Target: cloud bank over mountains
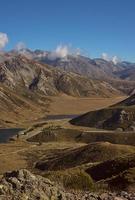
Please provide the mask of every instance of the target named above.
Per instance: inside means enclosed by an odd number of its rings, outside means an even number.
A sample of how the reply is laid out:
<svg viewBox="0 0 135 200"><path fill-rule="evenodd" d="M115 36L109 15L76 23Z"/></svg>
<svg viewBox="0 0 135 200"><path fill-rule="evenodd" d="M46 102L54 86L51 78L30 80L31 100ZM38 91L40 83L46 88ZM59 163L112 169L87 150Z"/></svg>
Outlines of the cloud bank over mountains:
<svg viewBox="0 0 135 200"><path fill-rule="evenodd" d="M52 51L47 55L50 60L62 59L66 60L68 55L72 55L76 56L83 55L85 56L84 52L79 48L73 48L72 45L61 45L61 44L57 46L55 50ZM0 32L0 50L3 50L8 43L9 42L8 35L6 33ZM102 53L101 58L109 62L110 61L111 61L115 64L116 64L121 61L120 60L117 56L110 56L106 53L104 53L106 52ZM15 47L14 50L18 51L18 52L20 51L25 55L30 57L31 56L26 54L29 53L25 51L26 47L25 43L23 42L18 42Z"/></svg>
<svg viewBox="0 0 135 200"><path fill-rule="evenodd" d="M48 59L52 60L56 60L57 58L62 59L66 59L68 55L72 55L77 56L82 54L81 49L79 48L74 48L70 45L58 45L55 50L54 50L49 54L48 55Z"/></svg>
<svg viewBox="0 0 135 200"><path fill-rule="evenodd" d="M65 58L69 55L70 51L68 47L69 46L63 45L65 46L59 45L58 44L57 48L48 55L48 59L53 60L57 59L58 58Z"/></svg>
<svg viewBox="0 0 135 200"><path fill-rule="evenodd" d="M104 60L110 62L108 61L112 61L115 65L119 62L120 62L120 59L116 56L110 56L106 53L102 53L101 58L104 59Z"/></svg>

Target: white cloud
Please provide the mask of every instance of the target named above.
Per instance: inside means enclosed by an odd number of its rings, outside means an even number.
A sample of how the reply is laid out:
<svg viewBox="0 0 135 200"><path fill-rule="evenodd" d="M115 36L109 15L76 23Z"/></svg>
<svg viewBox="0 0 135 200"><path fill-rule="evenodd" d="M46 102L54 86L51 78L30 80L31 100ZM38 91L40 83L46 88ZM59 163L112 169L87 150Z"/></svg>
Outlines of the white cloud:
<svg viewBox="0 0 135 200"><path fill-rule="evenodd" d="M101 58L107 61L110 61L110 59L107 53L102 53Z"/></svg>
<svg viewBox="0 0 135 200"><path fill-rule="evenodd" d="M69 53L69 47L67 45L61 46L63 45L58 45L60 46L56 46L58 47L48 55L48 59L53 60L57 59L58 58L66 58Z"/></svg>
<svg viewBox="0 0 135 200"><path fill-rule="evenodd" d="M18 42L15 47L15 50L19 51L26 48L26 46L24 42Z"/></svg>
<svg viewBox="0 0 135 200"><path fill-rule="evenodd" d="M120 63L120 59L116 56L113 56L112 58L112 62L116 65L119 61Z"/></svg>
<svg viewBox="0 0 135 200"><path fill-rule="evenodd" d="M71 44L69 45L58 45L55 50L51 52L48 56L48 59L53 60L57 59L58 58L62 59L67 60L67 56L70 55L77 56L81 55L81 49L79 48L73 48Z"/></svg>
<svg viewBox="0 0 135 200"><path fill-rule="evenodd" d="M107 61L111 61L116 65L119 61L120 63L120 59L116 56L110 56L106 53L102 53L101 58Z"/></svg>
<svg viewBox="0 0 135 200"><path fill-rule="evenodd" d="M8 37L6 33L4 33L0 32L0 49L3 49L5 47L9 40L8 41Z"/></svg>

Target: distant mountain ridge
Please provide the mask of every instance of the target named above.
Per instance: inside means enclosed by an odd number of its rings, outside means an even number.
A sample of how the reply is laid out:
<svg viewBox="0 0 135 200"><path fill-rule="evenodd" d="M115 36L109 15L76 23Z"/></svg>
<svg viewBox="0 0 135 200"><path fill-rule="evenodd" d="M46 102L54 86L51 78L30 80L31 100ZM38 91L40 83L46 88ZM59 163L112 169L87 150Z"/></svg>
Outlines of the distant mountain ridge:
<svg viewBox="0 0 135 200"><path fill-rule="evenodd" d="M132 63L124 61L115 63L113 61L109 61L99 58L92 59L84 56L74 54L68 55L64 56L66 57L61 57L61 55L55 55L54 52L53 52L38 50L33 51L28 49L22 49L18 51L14 50L8 53L15 54L20 54L25 56L33 60L50 65L56 68L64 70L64 71L76 73L87 77L93 80L101 80L107 82L115 88L127 94L131 94L134 89L135 85L135 63Z"/></svg>
<svg viewBox="0 0 135 200"><path fill-rule="evenodd" d="M63 93L74 96L102 96L107 97L120 94L121 93L104 81L100 82L101 81L95 80L95 81L81 75L71 72L67 72L63 70L57 69L45 64L42 64L27 58L21 55L14 55L16 56L12 56L3 62L0 63L0 82L7 86L11 86L9 87L13 89L20 88L24 88L28 90L31 90L40 92L46 96L53 95L57 95L62 92Z"/></svg>
<svg viewBox="0 0 135 200"><path fill-rule="evenodd" d="M67 80L66 76L70 74L70 78L71 84L73 80L71 81L71 75L72 79L74 73L74 80L78 73L78 79L75 84L79 85L83 75L83 80L85 79L88 84L88 78L91 82L90 86L91 85L96 82L96 85L100 80L101 82L100 86L103 85L111 88L129 95L133 93L135 86L135 63L125 62L114 63L111 61L107 61L100 58L92 59L79 55L68 55L64 57L60 57L60 55L51 56L53 52L38 50L33 51L29 49L22 49L18 50L13 50L9 52L0 54L0 63L7 62L13 58L20 56L27 58L27 59L38 63L38 66L45 64L51 66L53 71L60 71L64 73L61 77L60 82L57 82L59 88L55 89L63 92L63 81L64 79L64 85ZM69 91L69 83L67 89L65 84L64 89L66 89L65 93L71 95L76 96L89 96L89 93L97 94L95 96L99 96L100 91L94 89L94 93L92 91L93 89L89 86L90 90L91 91L87 92L88 85L84 85L87 90L83 89L83 94L77 91ZM33 77L33 82L30 87L38 81L38 77ZM49 92L45 93L49 95L51 94L58 93L53 91L52 93L50 89L50 94ZM0 79L3 80L4 77L1 71ZM101 91L103 87L97 87L97 86L93 88L100 88ZM105 96L109 96L111 94L105 94ZM10 77L10 81L14 77ZM23 82L26 82L25 77ZM38 73L40 72L35 72Z"/></svg>
<svg viewBox="0 0 135 200"><path fill-rule="evenodd" d="M115 73L118 72L131 68L133 68L135 67L135 63L133 63L125 61L120 61L116 63L110 60L106 60L102 58L91 58L77 54L69 54L64 57L61 57L61 55L52 56L50 55L54 52L48 51L46 51L38 49L34 50L35 51L25 48L27 49L13 50L8 53L10 53L21 54L25 56L33 59L44 63L49 64L56 67L60 67L64 69L71 70L73 70L75 63L77 67L77 61L79 65L80 64L86 65L85 67L89 64L92 68L93 66L97 67L102 70L106 73L109 74L114 73L114 75L114 76L118 76ZM69 63L73 65L71 69L70 69L71 65L69 65ZM77 70L79 69L76 69L81 67L80 65L75 69ZM76 72L75 70L74 72ZM87 75L86 73L85 75Z"/></svg>
<svg viewBox="0 0 135 200"><path fill-rule="evenodd" d="M101 59L91 59L91 58L80 55L76 55L72 54L66 55L65 57L61 57L61 55L50 56L54 53L53 52L38 50L33 51L28 49L21 49L18 51L14 50L9 53L11 53L20 54L37 61L65 70L65 71L78 73L82 75L87 76L90 78L95 79L101 79L107 78L108 75L110 75L114 77L114 78L117 77L113 73L121 70L125 68L124 67L119 65L115 65L112 61L108 61Z"/></svg>

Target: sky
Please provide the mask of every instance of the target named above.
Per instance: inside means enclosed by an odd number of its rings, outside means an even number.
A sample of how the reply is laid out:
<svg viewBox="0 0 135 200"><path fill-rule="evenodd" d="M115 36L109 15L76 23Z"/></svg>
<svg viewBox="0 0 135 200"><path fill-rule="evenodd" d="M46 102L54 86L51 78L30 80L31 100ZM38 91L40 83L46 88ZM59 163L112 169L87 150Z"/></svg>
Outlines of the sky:
<svg viewBox="0 0 135 200"><path fill-rule="evenodd" d="M33 49L54 50L57 46L62 45L74 48L75 49L80 49L80 52L91 57L100 57L101 55L107 58L109 57L116 56L121 59L135 62L135 0L0 0L0 47L6 50L14 49L17 44L25 44L26 47Z"/></svg>

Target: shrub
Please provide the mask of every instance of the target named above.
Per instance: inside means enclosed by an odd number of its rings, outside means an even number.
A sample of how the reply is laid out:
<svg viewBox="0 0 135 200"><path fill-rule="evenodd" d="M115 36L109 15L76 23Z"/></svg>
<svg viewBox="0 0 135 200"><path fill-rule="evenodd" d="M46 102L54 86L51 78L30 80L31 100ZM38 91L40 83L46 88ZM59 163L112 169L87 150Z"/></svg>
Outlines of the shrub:
<svg viewBox="0 0 135 200"><path fill-rule="evenodd" d="M44 176L55 182L58 184L60 184L65 188L71 190L85 190L85 191L89 190L93 190L94 186L93 180L92 179L87 173L82 170L78 169L68 169L70 170L61 171L57 171L49 172Z"/></svg>

